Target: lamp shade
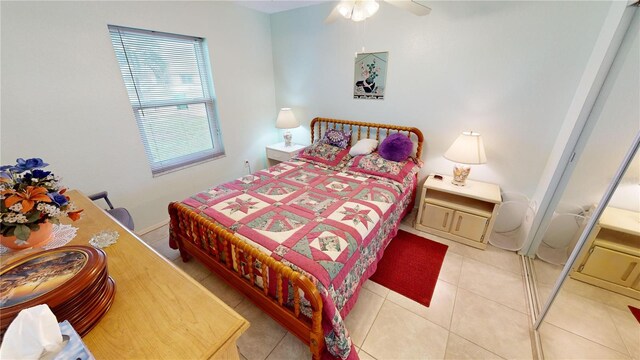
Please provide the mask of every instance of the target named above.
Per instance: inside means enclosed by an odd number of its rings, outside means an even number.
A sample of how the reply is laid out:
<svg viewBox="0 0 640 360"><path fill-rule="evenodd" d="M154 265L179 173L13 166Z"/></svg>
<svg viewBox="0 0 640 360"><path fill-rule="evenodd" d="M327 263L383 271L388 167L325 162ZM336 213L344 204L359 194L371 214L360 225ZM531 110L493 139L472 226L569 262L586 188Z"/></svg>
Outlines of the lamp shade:
<svg viewBox="0 0 640 360"><path fill-rule="evenodd" d="M276 128L285 129L291 129L300 126L299 122L298 122L290 108L281 108L277 117L276 124Z"/></svg>
<svg viewBox="0 0 640 360"><path fill-rule="evenodd" d="M458 163L467 164L482 164L487 162L483 141L479 133L474 132L464 132L460 135L446 152L443 156L447 159Z"/></svg>

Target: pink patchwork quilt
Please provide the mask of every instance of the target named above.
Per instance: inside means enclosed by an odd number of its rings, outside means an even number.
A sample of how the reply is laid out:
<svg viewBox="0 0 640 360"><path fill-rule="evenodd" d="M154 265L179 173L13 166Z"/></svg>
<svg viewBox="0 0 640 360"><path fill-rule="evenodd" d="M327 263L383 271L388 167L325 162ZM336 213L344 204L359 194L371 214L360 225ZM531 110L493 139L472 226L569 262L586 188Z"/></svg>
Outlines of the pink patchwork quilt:
<svg viewBox="0 0 640 360"><path fill-rule="evenodd" d="M355 302L362 283L373 274L387 244L395 235L399 224L413 198L417 180L413 173L406 177L403 183L364 174L337 171L302 161L289 161L218 186L186 199L182 202L212 221L229 229L241 238L280 261L305 274L315 283L323 299L323 324L327 348L332 355L344 359L350 356L351 342L343 320ZM290 286L287 295L291 301L294 295ZM261 265L256 263L256 271L260 271ZM258 275L255 280L261 284L262 280Z"/></svg>

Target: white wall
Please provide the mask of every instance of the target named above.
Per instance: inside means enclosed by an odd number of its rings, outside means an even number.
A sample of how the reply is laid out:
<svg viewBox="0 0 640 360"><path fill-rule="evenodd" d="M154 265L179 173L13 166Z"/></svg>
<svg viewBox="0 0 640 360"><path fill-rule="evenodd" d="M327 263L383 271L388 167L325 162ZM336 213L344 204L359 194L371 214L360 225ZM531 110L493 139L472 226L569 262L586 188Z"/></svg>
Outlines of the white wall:
<svg viewBox="0 0 640 360"><path fill-rule="evenodd" d="M562 198L562 202L588 207L599 202L601 198L628 150L635 136L640 130L640 106L638 102L640 98L640 12L636 11L635 18L622 44L587 122L587 131L591 132ZM610 205L640 212L640 155L636 155L609 204Z"/></svg>
<svg viewBox="0 0 640 360"><path fill-rule="evenodd" d="M13 163L17 157L41 157L51 164L48 169L63 177L64 184L87 193L108 190L114 204L129 208L139 230L168 218L167 204L218 183L244 174L243 160L249 158L254 169L264 165L264 146L275 141L274 120L276 114L269 16L226 2L1 2L1 18L2 65L1 74L1 164ZM227 157L159 177L152 178L133 114L115 57L106 25L111 24L203 37L208 41L213 76Z"/></svg>
<svg viewBox="0 0 640 360"><path fill-rule="evenodd" d="M328 25L322 21L329 14L332 4L325 4L274 14L271 18L277 106L291 106L306 125L315 116L393 123L419 127L426 136L425 168L422 177L431 172L450 173L452 164L441 156L462 130L472 130L483 134L488 160L488 164L472 167L471 178L498 183L507 191L520 191L532 196L607 12L609 4L605 2L483 2L431 2L432 12L428 17L418 17L382 2L379 11L363 25L344 20ZM364 44L367 51L389 51L389 61L386 98L382 101L352 99L354 53ZM308 142L307 129L295 132L297 138Z"/></svg>

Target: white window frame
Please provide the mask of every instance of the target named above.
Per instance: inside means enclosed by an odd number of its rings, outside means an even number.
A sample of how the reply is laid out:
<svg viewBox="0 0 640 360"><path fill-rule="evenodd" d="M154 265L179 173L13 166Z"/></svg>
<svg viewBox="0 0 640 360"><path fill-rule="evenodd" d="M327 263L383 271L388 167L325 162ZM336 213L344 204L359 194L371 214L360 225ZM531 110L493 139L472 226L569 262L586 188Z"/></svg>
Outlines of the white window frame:
<svg viewBox="0 0 640 360"><path fill-rule="evenodd" d="M107 25L114 47L114 52L119 53L115 43L117 35L126 60L126 67L119 63L119 65L137 123L153 177L158 176L219 158L225 155L224 147L217 112L207 46L204 38L132 28L114 25ZM176 100L143 101L138 95L138 86L126 53L127 49L122 38L122 33L130 33L138 35L168 39L174 38L182 41L186 40L194 42L194 50L198 65L197 66L201 84L203 97L197 98L188 98ZM144 110L204 104L208 121L212 147L209 149L161 161L154 161L152 146L157 143L158 139L149 136L144 129L146 122ZM135 90L135 97L127 84L127 79L132 83Z"/></svg>

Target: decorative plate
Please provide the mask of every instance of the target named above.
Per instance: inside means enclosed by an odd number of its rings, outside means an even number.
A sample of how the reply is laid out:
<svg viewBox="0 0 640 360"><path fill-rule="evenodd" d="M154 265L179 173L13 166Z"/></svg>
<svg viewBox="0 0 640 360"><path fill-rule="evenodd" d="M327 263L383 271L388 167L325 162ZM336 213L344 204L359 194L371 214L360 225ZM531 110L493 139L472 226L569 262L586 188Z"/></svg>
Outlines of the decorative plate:
<svg viewBox="0 0 640 360"><path fill-rule="evenodd" d="M71 318L92 308L97 299L102 299L107 293L112 301L113 295L113 284L109 282L107 268L106 255L102 250L87 246L67 246L30 254L0 268L0 334L4 331L20 310L40 304L47 304L61 321L68 319L75 326Z"/></svg>

